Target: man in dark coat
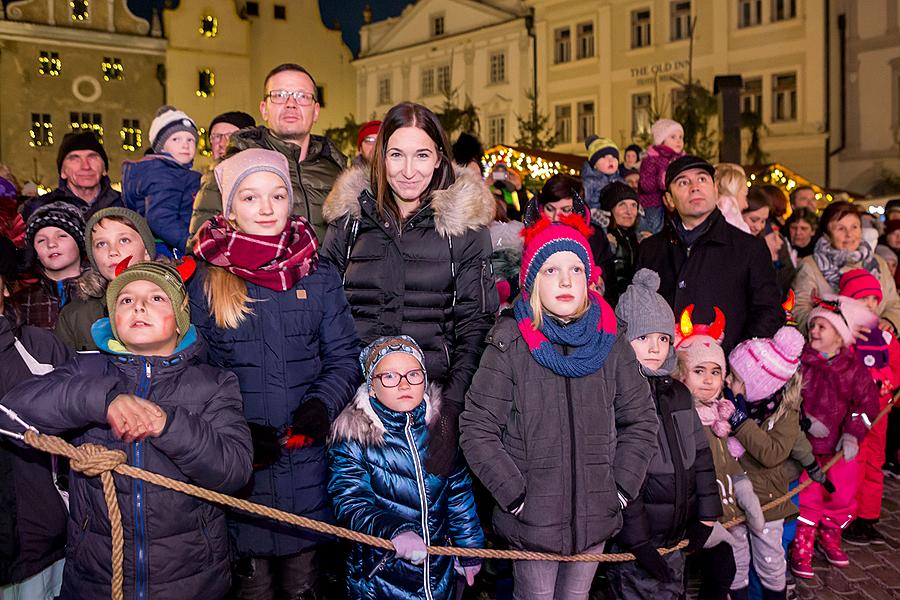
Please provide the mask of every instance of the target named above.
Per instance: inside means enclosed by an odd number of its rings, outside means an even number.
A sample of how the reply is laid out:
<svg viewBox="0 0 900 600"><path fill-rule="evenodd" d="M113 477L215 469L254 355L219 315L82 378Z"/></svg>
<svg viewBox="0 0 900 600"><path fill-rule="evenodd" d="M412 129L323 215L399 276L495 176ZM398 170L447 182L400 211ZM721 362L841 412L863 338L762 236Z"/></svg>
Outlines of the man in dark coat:
<svg viewBox="0 0 900 600"><path fill-rule="evenodd" d="M697 323L711 323L714 319L714 307L718 307L725 315L726 323L723 346L726 353L741 341L754 337L771 337L784 322L784 314L770 255L764 242L729 225L716 206L717 194L714 179L715 169L706 161L696 156L684 156L672 162L666 172L666 202L675 211L665 224L662 231L642 242L639 248L638 268L648 268L658 272L661 280L659 292L673 308L678 319L687 306L694 305L693 321Z"/></svg>
<svg viewBox="0 0 900 600"><path fill-rule="evenodd" d="M346 158L329 138L311 134L311 130L318 118L320 105L317 96L317 87L312 75L299 65L288 63L274 68L268 75L264 83L264 95L259 107L265 125L240 130L231 134L225 158L249 148L262 148L280 152L288 158L294 198L293 213L306 217L314 227L319 240L324 240L325 226L322 215L322 206L335 180L347 164ZM221 194L215 177L206 176L195 199L189 237L193 236L203 223L220 212L222 207Z"/></svg>
<svg viewBox="0 0 900 600"><path fill-rule="evenodd" d="M97 210L114 206L123 206L120 193L112 188L107 173L110 164L105 150L92 131L84 131L77 133L69 133L64 136L57 155L57 162L59 177L59 187L47 194L30 199L23 207L22 216L26 221L38 208L59 200L65 200L77 205L81 209L86 222Z"/></svg>

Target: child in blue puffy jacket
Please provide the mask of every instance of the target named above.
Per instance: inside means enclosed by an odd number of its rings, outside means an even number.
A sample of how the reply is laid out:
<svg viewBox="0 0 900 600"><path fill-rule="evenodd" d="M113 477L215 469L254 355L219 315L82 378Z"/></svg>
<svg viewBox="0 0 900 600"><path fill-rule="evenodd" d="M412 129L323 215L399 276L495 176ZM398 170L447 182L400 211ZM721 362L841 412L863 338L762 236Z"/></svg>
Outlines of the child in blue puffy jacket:
<svg viewBox="0 0 900 600"><path fill-rule="evenodd" d="M424 464L430 441L438 438L429 433L439 421L441 398L439 386L427 384L423 352L409 336L380 337L362 351L360 360L366 380L359 388L354 399L334 422L331 433L329 491L337 519L342 525L367 534L390 539L395 547L395 553L359 544L355 545L348 559L348 598L455 598L458 572L471 586L480 568L480 560L427 555L425 546L483 547L484 537L476 512L471 479L460 459L448 478L427 472Z"/></svg>
<svg viewBox="0 0 900 600"><path fill-rule="evenodd" d="M199 136L195 123L185 113L170 106L162 106L150 126L149 134L152 152L138 161L128 161L123 164L122 187L123 200L126 207L145 217L153 234L170 248L183 255L187 241L189 224L193 208L193 199L200 187L201 173L192 169Z"/></svg>

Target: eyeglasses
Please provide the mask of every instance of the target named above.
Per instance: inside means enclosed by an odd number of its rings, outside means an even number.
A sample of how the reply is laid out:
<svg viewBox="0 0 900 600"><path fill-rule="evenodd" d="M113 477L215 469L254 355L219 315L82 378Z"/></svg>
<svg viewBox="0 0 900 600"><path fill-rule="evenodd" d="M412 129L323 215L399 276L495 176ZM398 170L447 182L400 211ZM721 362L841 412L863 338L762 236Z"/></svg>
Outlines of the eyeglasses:
<svg viewBox="0 0 900 600"><path fill-rule="evenodd" d="M373 375L373 379L378 379L384 388L393 388L399 386L402 380L406 379L408 384L412 386L423 385L425 378L425 372L420 369L415 369L403 374L390 371Z"/></svg>
<svg viewBox="0 0 900 600"><path fill-rule="evenodd" d="M229 133L225 134L217 133L215 134L211 134L209 135L209 139L211 143L215 143L219 141L220 140L227 139L229 138L231 134Z"/></svg>
<svg viewBox="0 0 900 600"><path fill-rule="evenodd" d="M293 98L299 106L310 106L316 102L316 97L312 94L302 91L274 90L265 95L274 104L285 104L289 98Z"/></svg>

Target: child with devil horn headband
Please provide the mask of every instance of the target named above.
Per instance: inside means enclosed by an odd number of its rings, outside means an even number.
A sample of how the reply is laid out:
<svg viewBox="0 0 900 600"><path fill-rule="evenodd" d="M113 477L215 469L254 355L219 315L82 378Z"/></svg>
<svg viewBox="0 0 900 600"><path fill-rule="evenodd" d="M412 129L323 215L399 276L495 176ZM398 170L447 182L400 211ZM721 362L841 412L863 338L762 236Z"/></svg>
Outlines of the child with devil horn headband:
<svg viewBox="0 0 900 600"><path fill-rule="evenodd" d="M679 363L676 375L692 392L695 408L704 427L713 457L723 510L723 515L713 528L701 554L701 561L710 566L704 570L702 597L722 597L726 594L736 597L746 597L749 580L750 554L746 528L740 527L727 531L720 525L744 513L753 531L761 531L765 524L759 501L749 477L731 453L730 447L734 442L729 418L736 412L733 404L724 397L725 374L727 366L724 352L720 344L724 336L725 315L714 306L715 319L712 324L696 324L692 322L693 304L683 311L676 332L676 347ZM717 563L728 562L729 554L733 559L735 570L729 573L718 567Z"/></svg>
<svg viewBox="0 0 900 600"><path fill-rule="evenodd" d="M233 374L208 366L202 358L205 351L190 320L183 278L193 273L193 261L189 258L177 268L153 262L121 265L106 292L110 318L97 321L92 330L101 354L78 354L74 359L49 374L23 382L4 398L4 403L45 434L74 433L74 445L89 441L126 454L134 466L154 465L154 471L177 480L229 494L244 486L252 471L251 438L244 418L238 380ZM184 494L157 488L130 484L116 489L126 538L135 540L137 559L125 562L124 585L126 596L194 597L221 598L228 592L230 560L224 512L219 508ZM103 489L78 472L71 473L69 531L78 533L79 552L66 558L62 597L107 597L111 583L95 557L109 557L111 546L105 515ZM213 541L200 547L190 541L199 539ZM84 578L83 573L95 573L95 578Z"/></svg>
<svg viewBox="0 0 900 600"><path fill-rule="evenodd" d="M460 418L461 445L469 466L495 499L494 522L497 531L512 547L567 554L601 551L607 539L622 526L621 512L638 494L656 445L657 420L646 379L641 374L634 353L625 337L617 334L615 315L607 303L587 286L594 267L584 220L577 216L565 216L556 224L545 218L526 231L521 274L522 296L515 302L515 317L501 316L487 338L487 346L466 398L466 408ZM517 598L553 597L559 590L568 590L567 599L586 599L598 563L564 564L520 561L513 564ZM525 457L545 457L538 468ZM561 446L572 450L560 454Z"/></svg>

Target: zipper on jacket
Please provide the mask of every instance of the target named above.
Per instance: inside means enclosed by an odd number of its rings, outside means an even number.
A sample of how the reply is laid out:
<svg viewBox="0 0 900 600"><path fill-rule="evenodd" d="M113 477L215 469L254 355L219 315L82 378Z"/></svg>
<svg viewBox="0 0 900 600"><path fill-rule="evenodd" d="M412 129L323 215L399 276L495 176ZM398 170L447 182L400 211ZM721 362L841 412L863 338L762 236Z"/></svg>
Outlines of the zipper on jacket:
<svg viewBox="0 0 900 600"><path fill-rule="evenodd" d="M407 413L406 418L406 425L404 429L406 439L412 455L416 476L416 481L419 493L421 513L421 523L423 534L423 540L426 546L430 546L430 535L428 527L428 506L424 478L424 474L414 439L412 435L412 426L413 422L411 413ZM433 600L430 584L430 557L426 556L423 566L425 596L427 600Z"/></svg>
<svg viewBox="0 0 900 600"><path fill-rule="evenodd" d="M483 314L486 310L486 292L485 288L486 262L483 258L481 262L480 291L481 289L481 311Z"/></svg>
<svg viewBox="0 0 900 600"><path fill-rule="evenodd" d="M147 584L147 570L145 514L144 515L145 503L143 481L135 479L133 483L135 531L135 541L137 554L136 559L136 596L138 600L142 600L148 595ZM149 395L150 381L152 370L150 365L146 358L142 358L144 365L144 375L138 383L138 396L146 399ZM133 449L134 467L143 468L143 442L133 442Z"/></svg>
<svg viewBox="0 0 900 600"><path fill-rule="evenodd" d="M566 400L569 418L570 438L571 483L571 525L572 545L573 549L577 547L576 539L577 537L577 523L576 519L577 505L576 483L577 475L576 434L574 408L572 402L571 378L565 377L565 384ZM569 346L563 346L563 353L565 357L569 354Z"/></svg>

